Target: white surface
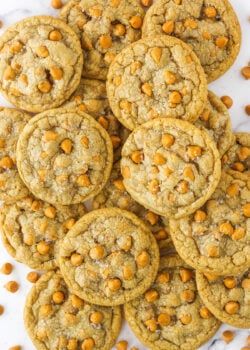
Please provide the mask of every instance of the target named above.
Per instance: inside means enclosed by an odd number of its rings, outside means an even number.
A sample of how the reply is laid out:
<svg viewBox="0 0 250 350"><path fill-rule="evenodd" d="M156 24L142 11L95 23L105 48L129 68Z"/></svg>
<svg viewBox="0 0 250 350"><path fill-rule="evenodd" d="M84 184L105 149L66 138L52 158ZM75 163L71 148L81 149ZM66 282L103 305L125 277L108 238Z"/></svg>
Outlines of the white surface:
<svg viewBox="0 0 250 350"><path fill-rule="evenodd" d="M16 262L8 255L0 242L0 266L5 262L10 261L14 266L14 270L12 274L8 276L0 274L0 302L5 308L5 312L0 318L0 350L6 350L10 347L18 344L22 346L22 350L33 350L35 349L28 337L24 328L22 317L25 297L32 285L25 278L30 269ZM235 131L239 131L250 132L250 117L245 114L244 109L245 105L250 104L250 80L246 80L241 76L240 71L243 66L247 65L250 60L250 46L249 42L250 34L250 0L230 0L237 13L242 27L243 41L241 51L239 56L233 67L222 77L214 83L210 84L209 88L219 96L228 95L233 98L234 104L230 111L233 127ZM27 16L47 14L56 15L57 11L52 9L50 5L50 0L0 0L0 19L4 25L0 31L0 35L7 26ZM200 348L200 350L237 350L246 345L246 337L250 334L250 330L235 330L236 335L234 341L227 345L221 340L221 334L224 329L234 329L224 324L214 337L210 341ZM136 346L141 350L146 350L132 334L127 325L124 325L121 333L119 339L124 339L129 341L129 347ZM20 288L18 292L14 294L7 292L2 286L10 280L15 280L20 284ZM11 106L8 102L0 97L0 105L7 106Z"/></svg>

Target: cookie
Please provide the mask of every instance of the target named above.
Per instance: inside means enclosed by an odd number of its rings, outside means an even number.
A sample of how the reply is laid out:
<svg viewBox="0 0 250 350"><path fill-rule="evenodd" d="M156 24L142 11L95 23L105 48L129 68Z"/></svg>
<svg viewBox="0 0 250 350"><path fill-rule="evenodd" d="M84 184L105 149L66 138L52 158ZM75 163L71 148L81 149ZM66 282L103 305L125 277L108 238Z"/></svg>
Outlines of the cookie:
<svg viewBox="0 0 250 350"><path fill-rule="evenodd" d="M24 197L28 194L28 190L22 181L18 173L16 165L16 146L19 135L25 125L29 120L30 116L18 110L4 107L0 107L0 200L10 203L15 201Z"/></svg>
<svg viewBox="0 0 250 350"><path fill-rule="evenodd" d="M63 349L89 349L110 350L118 337L122 322L120 307L104 307L91 304L79 298L69 290L59 271L50 271L41 277L31 290L26 299L24 313L24 320L26 329L36 349L40 350Z"/></svg>
<svg viewBox="0 0 250 350"><path fill-rule="evenodd" d="M231 66L234 62L239 52L241 43L241 29L236 15L228 0L195 0L191 2L188 0L158 0L148 11L145 17L143 27L143 37L153 37L157 35L165 34L177 37L187 43L194 51L200 60L206 74L208 82L215 80L225 73Z"/></svg>
<svg viewBox="0 0 250 350"><path fill-rule="evenodd" d="M122 145L127 137L126 136L124 140L124 134L129 134L129 131L124 128L113 114L108 101L105 82L99 80L89 79L81 79L80 84L75 92L70 99L70 105L74 108L78 108L79 110L87 113L96 119L100 124L109 134L113 145L114 155L114 160L118 160L120 158L121 150Z"/></svg>
<svg viewBox="0 0 250 350"><path fill-rule="evenodd" d="M250 269L246 269L245 271L233 276L231 274L227 276L217 276L213 274L204 274L197 271L196 276L197 285L200 297L211 312L221 321L237 328L250 328Z"/></svg>
<svg viewBox="0 0 250 350"><path fill-rule="evenodd" d="M250 174L250 134L248 133L235 133L235 139L231 146L224 156L222 158L223 167L231 169L240 172L244 173L249 176Z"/></svg>
<svg viewBox="0 0 250 350"><path fill-rule="evenodd" d="M37 115L27 124L20 135L17 146L17 164L20 175L27 186L34 195L40 199L56 205L67 205L80 203L96 195L104 186L110 174L113 160L112 143L106 131L90 116L83 112L64 107L47 111Z"/></svg>
<svg viewBox="0 0 250 350"><path fill-rule="evenodd" d="M200 271L207 272L219 275L236 274L249 267L250 261L250 181L249 177L238 172L227 172L223 171L220 181L214 193L204 206L197 210L194 214L178 220L170 220L170 232L177 251L182 258L190 265Z"/></svg>
<svg viewBox="0 0 250 350"><path fill-rule="evenodd" d="M59 263L62 274L70 289L77 295L85 300L96 304L108 306L118 305L135 298L149 288L157 273L159 261L159 249L155 239L147 226L135 215L127 211L116 208L105 208L103 209L95 210L82 217L73 227L61 242Z"/></svg>
<svg viewBox="0 0 250 350"><path fill-rule="evenodd" d="M194 271L189 267L176 255L162 257L160 261L160 266L157 277L149 290L135 299L124 305L125 316L128 323L132 330L138 338L144 345L153 350L165 349L172 350L194 350L211 338L221 324L204 305L198 294L194 276Z"/></svg>
<svg viewBox="0 0 250 350"><path fill-rule="evenodd" d="M110 64L118 52L131 43L141 38L141 30L144 14L144 10L139 4L137 0L69 0L59 13L59 17L74 29L81 41L84 57L83 77L105 80L107 75Z"/></svg>
<svg viewBox="0 0 250 350"><path fill-rule="evenodd" d="M223 156L225 152L229 149L233 142L234 138L230 116L228 110L219 98L213 92L209 91L207 103L204 110L194 124L197 127L202 128L207 131L211 138L214 140L220 155Z"/></svg>
<svg viewBox="0 0 250 350"><path fill-rule="evenodd" d="M110 177L107 183L104 188L93 200L93 209L98 209L102 208L115 207L133 212L135 214L144 221L144 222L149 228L153 234L159 246L161 253L170 250L174 249L172 241L170 237L168 223L167 219L156 214L148 210L135 201L126 190L123 181L120 168L120 163L118 160L113 166Z"/></svg>
<svg viewBox="0 0 250 350"><path fill-rule="evenodd" d="M45 202L36 199L30 193L30 195L12 204L4 204L0 209L0 222L2 241L9 254L18 261L27 265L31 268L39 270L48 270L53 269L58 266L57 259L59 248L59 241L82 215L83 216L86 212L85 208L83 204L68 206L61 206L55 207Z"/></svg>
<svg viewBox="0 0 250 350"><path fill-rule="evenodd" d="M205 131L197 128L189 122L170 118L157 118L142 125L136 128L128 138L122 150L121 171L124 179L123 182L126 189L134 199L147 208L160 215L170 218L180 218L192 213L205 203L208 198L212 195L220 179L221 167L218 151L214 143Z"/></svg>
<svg viewBox="0 0 250 350"><path fill-rule="evenodd" d="M32 112L41 112L45 110L59 106L70 97L79 84L82 70L83 58L81 46L77 36L71 28L62 21L49 16L36 16L24 19L8 27L0 39L0 92L14 105L22 109Z"/></svg>
<svg viewBox="0 0 250 350"><path fill-rule="evenodd" d="M198 59L188 45L173 37L158 36L153 38L146 38L132 44L121 51L115 58L110 67L107 80L107 92L111 108L116 116L124 126L131 130L137 126L157 117L165 117L180 118L193 122L197 119L204 108L207 100L207 87L205 75Z"/></svg>

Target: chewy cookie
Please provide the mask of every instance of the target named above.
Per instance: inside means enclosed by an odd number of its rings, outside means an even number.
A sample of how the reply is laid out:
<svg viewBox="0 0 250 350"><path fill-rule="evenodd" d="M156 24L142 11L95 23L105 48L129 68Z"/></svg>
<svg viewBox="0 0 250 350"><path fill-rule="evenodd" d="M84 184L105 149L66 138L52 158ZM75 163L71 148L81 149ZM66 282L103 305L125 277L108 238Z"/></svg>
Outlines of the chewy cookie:
<svg viewBox="0 0 250 350"><path fill-rule="evenodd" d="M16 260L25 264L34 269L41 270L45 270L54 269L58 264L59 241L75 223L79 218L83 216L86 212L85 208L83 204L68 206L59 206L55 207L45 202L36 199L31 195L12 204L4 204L0 209L0 222L2 241L9 254Z"/></svg>
<svg viewBox="0 0 250 350"><path fill-rule="evenodd" d="M29 192L25 185L23 183L18 173L16 165L16 146L19 135L26 124L29 120L30 116L18 110L4 107L0 107L0 200L7 202L13 202L26 196Z"/></svg>
<svg viewBox="0 0 250 350"><path fill-rule="evenodd" d="M182 40L191 46L201 62L207 76L208 82L215 80L225 73L234 62L239 52L241 43L241 29L236 15L228 0L193 0L191 3L190 0L158 0L148 11L145 17L143 27L143 37L149 36L153 37L160 34L165 34L174 36Z"/></svg>
<svg viewBox="0 0 250 350"><path fill-rule="evenodd" d="M134 199L147 208L158 214L171 218L180 218L192 213L205 203L208 198L212 195L220 179L221 169L219 154L214 143L205 131L199 129L187 121L178 120L171 118L157 118L138 127L133 131L126 141L122 151L121 170L124 179L123 182L126 189Z"/></svg>
<svg viewBox="0 0 250 350"><path fill-rule="evenodd" d="M213 274L204 274L200 272L196 271L196 281L200 297L211 312L221 321L237 328L250 328L250 269L248 269L236 275L222 276L217 276Z"/></svg>
<svg viewBox="0 0 250 350"><path fill-rule="evenodd" d="M157 117L164 117L181 118L193 122L197 119L204 108L207 100L207 88L205 75L198 59L188 45L181 41L173 37L161 36L142 39L122 50L115 58L110 67L107 80L107 92L111 108L116 116L124 126L131 130L137 126Z"/></svg>
<svg viewBox="0 0 250 350"><path fill-rule="evenodd" d="M27 186L36 197L56 205L60 204L63 205L76 204L84 201L96 195L104 186L110 174L113 160L112 143L106 131L90 116L83 112L64 107L64 108L49 110L38 115L30 120L23 130L18 141L17 148L17 164L20 175Z"/></svg>
<svg viewBox="0 0 250 350"><path fill-rule="evenodd" d="M159 271L154 283L144 294L124 305L125 316L132 330L144 345L153 350L194 350L207 341L216 332L220 325L220 323L204 305L198 294L194 276L194 271L187 266L177 255L172 255L161 258Z"/></svg>
<svg viewBox="0 0 250 350"><path fill-rule="evenodd" d="M96 304L110 306L122 304L136 297L145 291L150 285L155 278L157 272L159 261L159 250L155 239L146 225L135 215L127 211L116 208L105 208L103 209L95 210L87 214L76 223L61 242L60 249L60 257L59 261L62 274L70 289L77 295L85 300Z"/></svg>
<svg viewBox="0 0 250 350"><path fill-rule="evenodd" d="M205 204L193 214L178 220L170 220L170 232L177 251L182 258L190 265L200 271L221 275L232 274L236 274L249 267L250 261L250 180L247 176L235 171L223 171L220 181L215 191L211 197Z"/></svg>
<svg viewBox="0 0 250 350"><path fill-rule="evenodd" d="M42 276L30 291L26 300L24 312L24 320L26 329L37 350L68 349L83 349L110 350L119 334L122 320L120 307L106 307L90 304L71 293L66 284L59 271L51 271Z"/></svg>
<svg viewBox="0 0 250 350"><path fill-rule="evenodd" d="M84 57L83 77L105 80L107 75L109 66L118 52L131 43L141 38L141 29L144 15L144 11L137 0L70 0L65 5L58 16L72 27L81 41Z"/></svg>
<svg viewBox="0 0 250 350"><path fill-rule="evenodd" d="M77 36L71 28L62 21L48 16L37 16L27 18L9 27L0 38L0 91L11 103L18 107L31 112L40 112L60 105L70 97L79 84L82 70L83 61L82 50Z"/></svg>
<svg viewBox="0 0 250 350"><path fill-rule="evenodd" d="M126 190L123 181L120 168L120 163L118 160L113 166L110 177L107 183L102 191L94 198L93 203L93 209L96 209L112 207L118 207L118 208L131 211L144 221L144 222L149 228L153 234L159 246L161 253L170 250L174 249L172 241L170 237L169 230L169 226L166 218L160 216L148 210L135 201Z"/></svg>

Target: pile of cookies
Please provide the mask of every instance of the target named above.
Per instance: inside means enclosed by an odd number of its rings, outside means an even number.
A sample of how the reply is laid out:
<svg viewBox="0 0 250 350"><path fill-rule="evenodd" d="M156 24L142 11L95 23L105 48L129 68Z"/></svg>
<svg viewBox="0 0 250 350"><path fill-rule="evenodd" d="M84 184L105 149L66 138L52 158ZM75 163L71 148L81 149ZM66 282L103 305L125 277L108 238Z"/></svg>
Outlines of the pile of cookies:
<svg viewBox="0 0 250 350"><path fill-rule="evenodd" d="M223 75L233 63L240 49L241 33L237 18L228 0L194 0L191 7L189 0L157 0L146 13L137 0L69 0L59 13L59 19L46 16L29 17L9 27L0 38L0 92L15 106L22 109L0 108L0 199L4 201L0 214L0 228L3 243L9 253L18 261L38 270L47 271L36 283L27 297L24 315L26 328L37 349L84 350L110 350L118 337L122 321L121 304L131 329L142 342L151 349L195 350L216 333L221 321L237 327L250 328L250 170L250 136L246 133L233 134L229 114L226 107L216 95L207 89L207 84ZM87 212L83 203L90 199L93 210Z"/></svg>

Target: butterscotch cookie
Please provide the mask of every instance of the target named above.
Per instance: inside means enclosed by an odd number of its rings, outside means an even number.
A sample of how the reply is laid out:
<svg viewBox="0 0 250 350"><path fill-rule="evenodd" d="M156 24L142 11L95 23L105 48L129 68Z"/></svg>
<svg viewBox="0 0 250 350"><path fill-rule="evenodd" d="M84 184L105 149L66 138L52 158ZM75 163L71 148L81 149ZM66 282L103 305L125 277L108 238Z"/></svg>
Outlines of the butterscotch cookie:
<svg viewBox="0 0 250 350"><path fill-rule="evenodd" d="M60 257L59 261L62 274L70 289L77 295L85 300L89 301L96 304L110 306L122 304L136 297L145 291L150 286L156 275L159 262L159 249L155 239L147 226L134 214L118 208L106 208L95 210L82 217L72 228L61 242L60 249Z"/></svg>
<svg viewBox="0 0 250 350"><path fill-rule="evenodd" d="M83 216L86 212L85 208L83 204L67 206L59 206L55 207L45 202L35 199L30 193L30 195L12 204L4 204L0 209L0 222L2 241L9 254L18 261L25 264L34 269L41 270L45 270L54 269L58 264L56 260L58 260L59 245L59 241L82 215Z"/></svg>
<svg viewBox="0 0 250 350"><path fill-rule="evenodd" d="M115 58L110 67L107 80L107 92L111 108L116 116L124 126L131 130L137 126L157 117L166 117L179 118L194 122L197 119L204 108L207 100L207 88L205 75L198 59L188 45L176 38L161 36L146 38L132 44L121 51Z"/></svg>
<svg viewBox="0 0 250 350"><path fill-rule="evenodd" d="M188 0L159 0L150 8L145 17L143 27L143 37L149 36L153 37L160 34L165 34L177 37L190 45L200 60L207 76L208 82L215 80L225 73L234 62L239 52L241 43L241 29L236 15L228 0L195 0L191 2Z"/></svg>
<svg viewBox="0 0 250 350"><path fill-rule="evenodd" d="M211 137L215 142L220 155L222 157L232 144L234 140L234 136L232 130L231 120L229 115L228 110L218 97L213 93L209 90L207 103L204 110L194 124L196 126L203 129L208 132Z"/></svg>
<svg viewBox="0 0 250 350"><path fill-rule="evenodd" d="M248 133L236 133L235 136L235 140L229 149L226 153L222 158L222 161L223 167L235 170L244 173L249 176L250 174L250 134Z"/></svg>
<svg viewBox="0 0 250 350"><path fill-rule="evenodd" d="M80 84L75 92L71 97L69 102L71 106L89 114L97 120L100 124L107 131L110 136L113 145L114 155L114 159L117 160L120 158L121 148L126 139L124 139L124 135L129 133L129 131L124 128L113 114L108 101L105 82L99 80L91 79L81 79Z"/></svg>
<svg viewBox="0 0 250 350"><path fill-rule="evenodd" d="M143 344L153 350L165 349L172 350L194 350L212 337L219 327L220 323L204 305L198 294L194 276L194 271L189 267L176 255L171 256L162 257L160 261L160 267L156 278L150 289L135 299L124 305L125 316L132 330Z"/></svg>
<svg viewBox="0 0 250 350"><path fill-rule="evenodd" d="M0 91L11 103L18 107L31 112L40 112L61 105L72 94L79 84L82 70L83 59L81 46L77 36L71 28L62 21L49 16L36 16L24 19L7 28L3 35L0 38Z"/></svg>
<svg viewBox="0 0 250 350"><path fill-rule="evenodd" d="M58 16L74 29L81 41L84 55L83 77L105 80L106 78L109 66L116 54L129 44L141 38L141 30L144 14L144 10L139 4L137 0L70 0L65 5Z"/></svg>
<svg viewBox="0 0 250 350"><path fill-rule="evenodd" d="M88 199L96 195L104 186L110 174L113 160L112 143L108 134L92 117L83 112L64 107L64 108L49 110L38 115L30 120L23 130L19 138L17 146L17 164L20 175L30 191L40 199L44 200L56 205L66 205L79 203Z"/></svg>
<svg viewBox="0 0 250 350"><path fill-rule="evenodd" d="M0 200L8 202L13 202L24 197L28 194L28 190L22 181L18 173L16 165L16 146L19 135L23 128L26 124L30 118L30 116L22 112L15 109L0 107Z"/></svg>
<svg viewBox="0 0 250 350"><path fill-rule="evenodd" d="M240 273L233 276L231 274L227 276L217 276L213 274L204 274L197 271L196 276L197 285L200 297L211 312L221 321L237 328L250 328L250 269L244 270Z"/></svg>
<svg viewBox="0 0 250 350"><path fill-rule="evenodd" d="M144 222L149 228L155 237L160 249L161 253L170 250L174 249L172 241L169 232L169 226L166 218L160 216L148 210L135 201L126 190L123 181L120 168L120 163L118 160L113 166L110 177L107 183L102 191L94 198L93 203L93 208L96 209L112 207L116 207L133 212L135 214L144 221Z"/></svg>
<svg viewBox="0 0 250 350"><path fill-rule="evenodd" d="M36 283L31 290L26 299L24 313L24 320L26 329L33 343L38 350L66 349L89 349L110 350L118 337L122 322L120 307L108 307L93 305L79 298L69 290L59 271L51 271L42 276Z"/></svg>
<svg viewBox="0 0 250 350"><path fill-rule="evenodd" d="M178 253L188 264L201 271L221 275L232 274L236 274L249 267L250 261L250 180L246 175L233 171L223 172L219 184L209 200L199 209L193 214L178 220L170 220L170 231L175 246Z"/></svg>
<svg viewBox="0 0 250 350"><path fill-rule="evenodd" d="M205 131L199 129L187 121L178 120L171 118L157 118L138 127L134 130L128 138L122 150L121 171L124 179L123 182L126 189L134 199L147 208L158 214L171 218L180 218L192 213L205 203L214 191L220 178L221 168L219 154L214 143Z"/></svg>

